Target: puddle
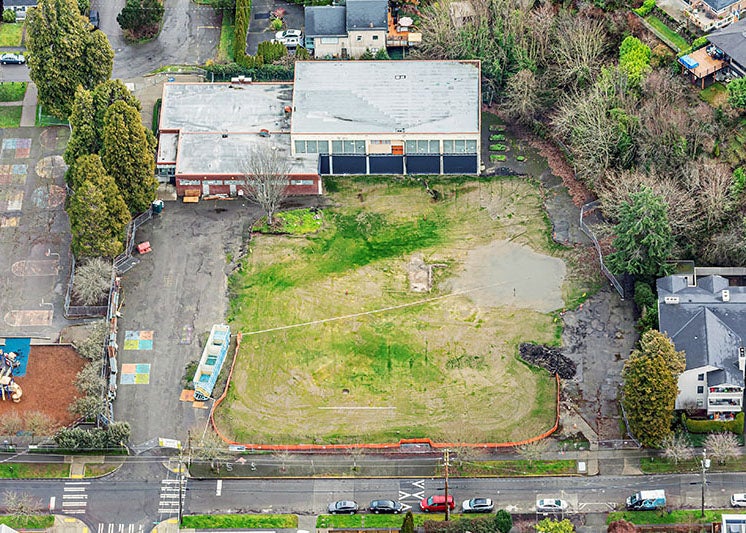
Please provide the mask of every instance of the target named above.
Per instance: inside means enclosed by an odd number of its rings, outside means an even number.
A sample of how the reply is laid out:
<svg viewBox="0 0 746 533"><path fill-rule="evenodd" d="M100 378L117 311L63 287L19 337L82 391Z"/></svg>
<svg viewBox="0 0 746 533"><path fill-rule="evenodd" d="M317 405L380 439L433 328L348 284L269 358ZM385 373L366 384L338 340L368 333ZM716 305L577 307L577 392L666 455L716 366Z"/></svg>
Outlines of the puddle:
<svg viewBox="0 0 746 533"><path fill-rule="evenodd" d="M481 287L481 289L466 294L475 304L486 307L510 307L530 309L546 313L564 307L561 290L566 272L566 266L562 260L538 253L526 246L506 241L497 241L470 251L465 261L463 272L451 281L452 291L461 291Z"/></svg>

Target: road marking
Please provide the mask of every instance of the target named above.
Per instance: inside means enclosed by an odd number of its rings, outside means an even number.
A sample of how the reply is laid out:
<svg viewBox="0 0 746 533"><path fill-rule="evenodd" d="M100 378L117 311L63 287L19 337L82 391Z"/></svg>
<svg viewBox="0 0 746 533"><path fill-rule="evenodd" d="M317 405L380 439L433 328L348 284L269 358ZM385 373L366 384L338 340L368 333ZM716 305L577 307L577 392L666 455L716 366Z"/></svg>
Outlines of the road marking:
<svg viewBox="0 0 746 533"><path fill-rule="evenodd" d="M221 496L222 490L222 479L218 479L220 480L217 480L216 492L216 496Z"/></svg>
<svg viewBox="0 0 746 533"><path fill-rule="evenodd" d="M77 500L81 499L86 500L87 498L87 494L63 494L63 501L68 500Z"/></svg>
<svg viewBox="0 0 746 533"><path fill-rule="evenodd" d="M63 509L63 512L66 514L85 514L87 510L83 509Z"/></svg>
<svg viewBox="0 0 746 533"><path fill-rule="evenodd" d="M90 482L77 482L69 481L64 483L66 487L72 485L90 485Z"/></svg>
<svg viewBox="0 0 746 533"><path fill-rule="evenodd" d="M87 501L64 501L62 504L63 509L67 507L86 507L87 505Z"/></svg>
<svg viewBox="0 0 746 533"><path fill-rule="evenodd" d="M55 509L56 497L52 496L51 498L50 496L49 509L51 511L53 511Z"/></svg>

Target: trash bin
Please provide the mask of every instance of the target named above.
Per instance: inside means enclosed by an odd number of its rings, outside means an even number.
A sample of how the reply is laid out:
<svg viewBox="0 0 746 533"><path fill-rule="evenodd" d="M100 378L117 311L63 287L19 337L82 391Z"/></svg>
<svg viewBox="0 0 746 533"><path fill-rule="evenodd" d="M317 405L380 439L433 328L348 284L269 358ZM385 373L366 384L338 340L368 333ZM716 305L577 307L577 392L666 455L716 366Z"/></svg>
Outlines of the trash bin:
<svg viewBox="0 0 746 533"><path fill-rule="evenodd" d="M164 202L161 200L155 200L152 204L153 213L156 214L160 214L162 211L164 207Z"/></svg>

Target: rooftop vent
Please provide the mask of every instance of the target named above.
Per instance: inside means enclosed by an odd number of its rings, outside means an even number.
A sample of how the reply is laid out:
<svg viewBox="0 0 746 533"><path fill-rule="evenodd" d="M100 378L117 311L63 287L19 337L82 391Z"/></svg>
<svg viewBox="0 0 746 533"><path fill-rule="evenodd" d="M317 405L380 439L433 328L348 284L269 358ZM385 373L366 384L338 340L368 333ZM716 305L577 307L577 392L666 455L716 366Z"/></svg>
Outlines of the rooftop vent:
<svg viewBox="0 0 746 533"><path fill-rule="evenodd" d="M665 297L664 298L664 303L670 305L675 304L679 304L679 300L680 301L678 296L667 296Z"/></svg>
<svg viewBox="0 0 746 533"><path fill-rule="evenodd" d="M721 291L721 295L723 303L724 302L729 302L730 298L730 294L729 290L726 289Z"/></svg>

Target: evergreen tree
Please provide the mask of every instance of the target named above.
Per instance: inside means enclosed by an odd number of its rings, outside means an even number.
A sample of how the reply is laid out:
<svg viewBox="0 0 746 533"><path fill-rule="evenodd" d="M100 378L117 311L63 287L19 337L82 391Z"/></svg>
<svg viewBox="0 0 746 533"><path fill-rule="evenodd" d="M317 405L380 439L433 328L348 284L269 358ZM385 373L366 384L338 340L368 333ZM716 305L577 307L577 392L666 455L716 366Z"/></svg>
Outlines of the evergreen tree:
<svg viewBox="0 0 746 533"><path fill-rule="evenodd" d="M80 15L76 0L39 0L38 6L29 11L26 22L28 57L30 76L38 88L40 102L47 111L60 118L67 118L71 112L78 85L88 90L111 76L114 54L105 35L101 32L91 32L85 18Z"/></svg>
<svg viewBox="0 0 746 533"><path fill-rule="evenodd" d="M113 257L122 252L124 246L125 230L130 218L128 209L113 178L107 174L98 155L90 155L79 158L75 165L77 175L84 176L70 199L67 211L70 219L72 238L71 248L76 257Z"/></svg>
<svg viewBox="0 0 746 533"><path fill-rule="evenodd" d="M499 509L495 515L494 520L495 527L498 533L509 533L513 526L513 521L512 517L510 513L503 509Z"/></svg>
<svg viewBox="0 0 746 533"><path fill-rule="evenodd" d="M153 35L157 30L158 26L163 18L164 10L162 3L158 0L127 0L125 6L117 17L117 21L123 30L132 32L134 34L141 34Z"/></svg>
<svg viewBox="0 0 746 533"><path fill-rule="evenodd" d="M738 109L742 109L746 108L746 78L737 78L728 83L727 87L728 93L728 101L731 106Z"/></svg>
<svg viewBox="0 0 746 533"><path fill-rule="evenodd" d="M92 101L94 112L95 122L95 128L101 137L104 127L104 120L106 112L111 105L118 101L122 101L133 107L139 111L141 110L141 103L127 88L121 80L115 79L110 79L97 85L92 92ZM101 140L99 136L98 145L99 150L101 146Z"/></svg>
<svg viewBox="0 0 746 533"><path fill-rule="evenodd" d="M105 168L114 177L131 214L135 215L148 209L155 196L157 185L154 173L155 169L154 148L152 135L148 136L144 127L138 110L123 101L117 101L109 107L105 115L101 156Z"/></svg>
<svg viewBox="0 0 746 533"><path fill-rule="evenodd" d="M678 393L677 379L679 374L685 367L684 352L677 352L671 340L665 335L655 330L650 330L642 334L639 349L632 352L623 369L623 405L633 434L644 446L659 447L671 432L676 397Z"/></svg>
<svg viewBox="0 0 746 533"><path fill-rule="evenodd" d="M74 189L77 185L74 181L75 163L80 157L96 153L99 135L94 122L93 98L90 91L78 87L69 121L72 132L63 156L69 167L66 176L67 184Z"/></svg>
<svg viewBox="0 0 746 533"><path fill-rule="evenodd" d="M376 53L374 57L377 60L389 60L390 58L386 48L382 46Z"/></svg>
<svg viewBox="0 0 746 533"><path fill-rule="evenodd" d="M402 526L399 533L414 533L415 529L414 524L413 514L411 510L408 510L404 518Z"/></svg>
<svg viewBox="0 0 746 533"><path fill-rule="evenodd" d="M615 228L616 237L613 243L615 250L608 257L609 268L616 273L627 273L648 278L664 275L666 270L666 262L671 256L674 242L667 214L667 207L662 198L654 193L649 187L642 187L639 192L631 194L628 201L621 204L619 210L619 221Z"/></svg>

